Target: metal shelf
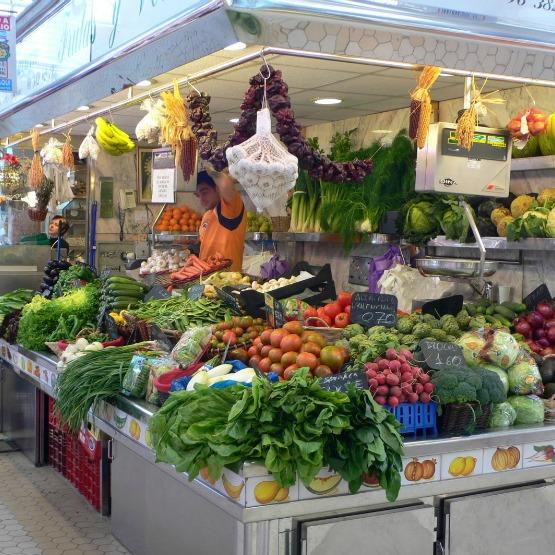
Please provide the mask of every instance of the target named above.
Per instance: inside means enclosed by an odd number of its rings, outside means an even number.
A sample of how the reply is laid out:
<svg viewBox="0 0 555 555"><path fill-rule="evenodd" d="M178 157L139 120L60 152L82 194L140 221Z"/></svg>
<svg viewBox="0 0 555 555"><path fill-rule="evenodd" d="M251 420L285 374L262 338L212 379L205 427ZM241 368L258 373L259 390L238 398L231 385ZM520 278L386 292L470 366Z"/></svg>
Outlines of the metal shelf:
<svg viewBox="0 0 555 555"><path fill-rule="evenodd" d="M525 251L548 251L555 250L555 238L529 238L516 242L509 242L505 237L482 237L486 250L502 250ZM445 247L467 249L478 249L477 243L462 243L446 239L444 236L439 236L428 242L426 246L435 247Z"/></svg>
<svg viewBox="0 0 555 555"><path fill-rule="evenodd" d="M551 155L552 156L542 156L523 158L511 159L511 171L529 171L536 170L555 169L555 156Z"/></svg>
<svg viewBox="0 0 555 555"><path fill-rule="evenodd" d="M272 240L279 242L323 242L327 243L338 244L342 242L342 238L339 234L325 233L316 233L308 232L304 233L296 232L272 232ZM381 234L370 234L362 237L362 240L359 236L355 241L357 243L365 243L377 245L380 244L386 244L398 242L399 238L397 236Z"/></svg>

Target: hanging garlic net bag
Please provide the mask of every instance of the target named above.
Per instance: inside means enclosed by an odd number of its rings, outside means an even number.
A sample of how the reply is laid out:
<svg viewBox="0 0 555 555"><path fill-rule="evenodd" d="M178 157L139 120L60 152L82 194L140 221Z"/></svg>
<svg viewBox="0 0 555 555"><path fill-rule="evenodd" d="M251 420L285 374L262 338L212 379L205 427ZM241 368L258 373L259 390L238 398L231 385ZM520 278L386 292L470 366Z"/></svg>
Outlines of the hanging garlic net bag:
<svg viewBox="0 0 555 555"><path fill-rule="evenodd" d="M228 148L226 152L230 174L243 186L258 212L262 211L275 203L277 199L284 196L294 186L298 176L298 159L287 151L285 147L272 135L270 111L266 99L266 77L264 87L264 96L262 108L257 114L257 122L255 134L241 144Z"/></svg>

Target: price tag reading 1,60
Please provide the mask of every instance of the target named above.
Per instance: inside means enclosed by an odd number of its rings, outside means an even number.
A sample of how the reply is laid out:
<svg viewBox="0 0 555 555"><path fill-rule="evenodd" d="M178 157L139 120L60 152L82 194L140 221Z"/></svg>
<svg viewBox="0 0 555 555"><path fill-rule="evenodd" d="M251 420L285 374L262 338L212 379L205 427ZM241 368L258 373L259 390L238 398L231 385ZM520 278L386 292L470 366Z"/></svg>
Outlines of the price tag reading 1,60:
<svg viewBox="0 0 555 555"><path fill-rule="evenodd" d="M447 368L466 368L466 364L461 346L456 345L445 342L429 340L422 340L419 342L420 352L414 358L419 362L424 363L430 368L434 370L441 370Z"/></svg>
<svg viewBox="0 0 555 555"><path fill-rule="evenodd" d="M392 327L396 324L397 299L394 295L367 293L361 292L353 294L351 305L351 322L360 324L366 327L381 326Z"/></svg>

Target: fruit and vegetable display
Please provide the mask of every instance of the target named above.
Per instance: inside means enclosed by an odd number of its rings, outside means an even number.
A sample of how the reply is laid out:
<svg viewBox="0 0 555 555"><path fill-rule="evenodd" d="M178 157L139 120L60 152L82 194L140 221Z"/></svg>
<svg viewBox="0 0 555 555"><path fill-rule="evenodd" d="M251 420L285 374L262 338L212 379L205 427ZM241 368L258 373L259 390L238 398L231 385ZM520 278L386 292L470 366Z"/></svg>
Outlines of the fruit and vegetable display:
<svg viewBox="0 0 555 555"><path fill-rule="evenodd" d="M272 231L272 227L270 219L265 215L261 213L247 211L247 232L253 232L268 233Z"/></svg>
<svg viewBox="0 0 555 555"><path fill-rule="evenodd" d="M514 325L515 332L521 335L524 339L526 343L533 352L543 356L555 354L555 305L550 301L545 300L538 303L535 310L522 314L515 320Z"/></svg>
<svg viewBox="0 0 555 555"><path fill-rule="evenodd" d="M394 408L401 403L430 403L434 390L434 385L431 381L430 375L413 363L413 353L407 350L396 351L393 347L386 350L385 357L378 357L374 362L365 364L366 374L368 378L370 390L376 402L382 405L387 405Z"/></svg>
<svg viewBox="0 0 555 555"><path fill-rule="evenodd" d="M231 264L231 261L226 259L219 253L215 253L207 258L206 260L202 260L195 255L191 254L185 261L182 266L182 267L171 273L172 282L184 283L200 279L203 275L207 275L227 267Z"/></svg>
<svg viewBox="0 0 555 555"><path fill-rule="evenodd" d="M345 292L341 292L338 296L337 300L318 308L312 307L307 307L303 313L303 320L306 325L318 327L327 327L344 328L350 324L351 300L351 293Z"/></svg>
<svg viewBox="0 0 555 555"><path fill-rule="evenodd" d="M253 342L258 337L262 334L267 327L264 320L260 318L253 319L249 316L238 317L234 316L230 320L221 322L214 326L210 342L212 350L220 350L230 346L228 357L233 360L240 360L245 363L248 362L249 356L247 349Z"/></svg>
<svg viewBox="0 0 555 555"><path fill-rule="evenodd" d="M233 467L250 460L261 461L272 474L279 487L286 488L296 484L297 478L308 487L323 466L335 471L348 481L350 492L356 492L361 487L363 474L375 474L390 500L396 499L400 486L401 456L404 452L396 418L376 403L368 390L351 389L347 393L326 391L304 371L297 372L291 380L272 384L266 380L253 380L252 387L233 386L222 390L199 385L195 391L176 392L151 419L149 427L158 460L174 465L179 472L187 472L190 480L194 479L203 467L208 467L208 475L213 480L219 479L225 466Z"/></svg>
<svg viewBox="0 0 555 555"><path fill-rule="evenodd" d="M198 232L202 218L202 216L197 212L188 207L187 205L175 206L170 205L165 208L155 226L155 231L160 232Z"/></svg>
<svg viewBox="0 0 555 555"><path fill-rule="evenodd" d="M77 263L67 269L60 271L59 276L53 288L53 296L57 297L69 292L76 287L80 287L92 281L96 278L96 274L87 264Z"/></svg>

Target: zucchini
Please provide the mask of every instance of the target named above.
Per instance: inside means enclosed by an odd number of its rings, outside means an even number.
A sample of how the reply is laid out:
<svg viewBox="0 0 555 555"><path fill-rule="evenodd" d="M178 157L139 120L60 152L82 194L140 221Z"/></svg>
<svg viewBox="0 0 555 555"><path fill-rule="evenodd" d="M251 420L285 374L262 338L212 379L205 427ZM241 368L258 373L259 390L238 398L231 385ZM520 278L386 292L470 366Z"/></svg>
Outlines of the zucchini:
<svg viewBox="0 0 555 555"><path fill-rule="evenodd" d="M109 303L108 307L111 311L115 309L120 310L129 308L133 308L137 307L136 300L129 301L125 301L117 300L119 301L114 301L111 303Z"/></svg>
<svg viewBox="0 0 555 555"><path fill-rule="evenodd" d="M494 305L494 312L501 315L509 320L514 320L517 316L515 312L504 306L500 305Z"/></svg>
<svg viewBox="0 0 555 555"><path fill-rule="evenodd" d="M502 306L516 313L520 313L526 311L527 309L526 305L522 303L521 303L505 301L501 303L501 307Z"/></svg>
<svg viewBox="0 0 555 555"><path fill-rule="evenodd" d="M485 310L485 314L488 315L493 315L494 313L494 306L490 306Z"/></svg>
<svg viewBox="0 0 555 555"><path fill-rule="evenodd" d="M123 284L115 283L113 284L108 284L106 285L108 286L104 288L110 291L115 290L123 290L136 291L142 293L144 291L142 287L132 284Z"/></svg>
<svg viewBox="0 0 555 555"><path fill-rule="evenodd" d="M106 290L106 295L113 297L115 296L134 297L141 300L144 298L144 294L142 291L127 289L112 289L110 288Z"/></svg>
<svg viewBox="0 0 555 555"><path fill-rule="evenodd" d="M477 312L477 308L476 305L472 304L467 304L465 307L467 311L470 316L475 316Z"/></svg>
<svg viewBox="0 0 555 555"><path fill-rule="evenodd" d="M147 287L142 284L141 284L132 278L121 276L110 276L106 281L107 284L128 284L135 285L139 286L143 288Z"/></svg>

